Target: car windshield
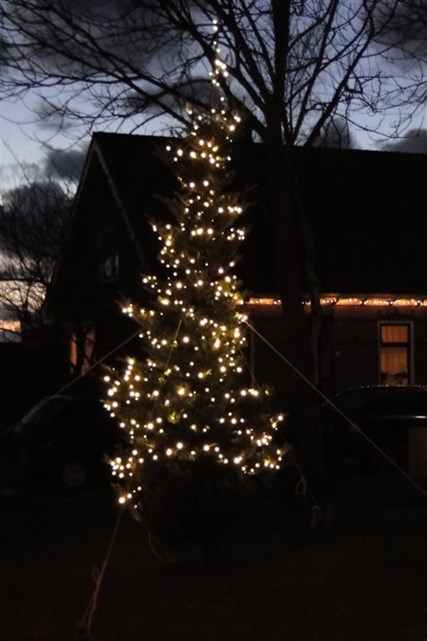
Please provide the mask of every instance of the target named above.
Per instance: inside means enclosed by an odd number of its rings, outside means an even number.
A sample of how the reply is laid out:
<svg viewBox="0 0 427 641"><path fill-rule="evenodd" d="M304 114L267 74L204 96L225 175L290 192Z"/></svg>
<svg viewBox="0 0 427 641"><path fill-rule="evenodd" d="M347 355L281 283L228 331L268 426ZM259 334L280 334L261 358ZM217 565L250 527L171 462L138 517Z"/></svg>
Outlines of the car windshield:
<svg viewBox="0 0 427 641"><path fill-rule="evenodd" d="M364 406L369 399L366 390L351 390L337 395L331 399L332 406L336 406L341 411L345 414L351 414L355 412L359 412Z"/></svg>
<svg viewBox="0 0 427 641"><path fill-rule="evenodd" d="M395 388L379 388L354 390L350 390L346 393L337 396L332 402L345 414L349 414L387 416L410 416L427 417L427 390L423 389L415 389L400 387Z"/></svg>

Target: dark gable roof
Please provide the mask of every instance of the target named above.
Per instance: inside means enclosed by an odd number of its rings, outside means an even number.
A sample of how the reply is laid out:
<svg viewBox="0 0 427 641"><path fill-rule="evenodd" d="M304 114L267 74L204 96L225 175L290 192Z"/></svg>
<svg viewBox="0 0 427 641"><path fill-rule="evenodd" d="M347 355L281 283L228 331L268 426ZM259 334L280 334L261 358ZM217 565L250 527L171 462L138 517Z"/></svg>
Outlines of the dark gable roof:
<svg viewBox="0 0 427 641"><path fill-rule="evenodd" d="M427 174L427 155L353 150L330 150L317 148L299 152L304 155L301 183L301 199L314 233L316 252L316 268L321 291L343 293L388 293L427 294L427 276L425 264L425 222L426 212L424 190ZM155 153L156 145L165 146L168 140L148 136L96 133L94 140L135 229L142 225L146 231L145 219L147 215L157 215L163 206L157 196L166 193L172 193L175 187L173 175ZM266 204L266 196L259 169L260 155L256 147L244 148L235 146L236 172L244 183L258 186L249 199L257 201L246 216L252 230L245 244L239 269L245 285L249 290L259 293L277 293L274 271L273 245L274 233Z"/></svg>
<svg viewBox="0 0 427 641"><path fill-rule="evenodd" d="M131 215L141 212L141 207L148 201L150 202L165 193L171 193L177 185L170 171L159 158L158 154L167 144L167 138L133 135L97 133L94 136L94 141L99 149L118 190L123 203Z"/></svg>
<svg viewBox="0 0 427 641"><path fill-rule="evenodd" d="M305 201L316 237L318 270L322 291L405 293L427 293L427 276L425 264L426 202L424 189L427 172L427 156L416 154L403 154L390 152L313 150L308 160L308 175L315 189L306 186Z"/></svg>

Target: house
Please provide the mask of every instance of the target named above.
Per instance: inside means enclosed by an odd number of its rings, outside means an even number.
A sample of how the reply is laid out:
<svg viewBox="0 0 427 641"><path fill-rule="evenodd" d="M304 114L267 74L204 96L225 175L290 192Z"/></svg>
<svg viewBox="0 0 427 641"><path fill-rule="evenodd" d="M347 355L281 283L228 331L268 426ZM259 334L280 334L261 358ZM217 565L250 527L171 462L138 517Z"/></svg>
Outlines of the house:
<svg viewBox="0 0 427 641"><path fill-rule="evenodd" d="M313 149L301 152L300 198L315 239L316 270L323 311L318 351L318 385L326 395L352 385L381 383L394 384L410 383L427 384L427 279L424 228L425 207L424 186L427 158L423 155L353 150ZM136 329L121 312L121 303L142 296L141 274L156 271L157 241L147 220L167 215L167 208L161 197L172 193L176 187L175 178L155 151L166 143L166 139L146 136L97 133L93 137L75 199L72 229L47 302L47 313L60 323L64 338L64 358L69 358L75 372L85 372L97 357L131 352L130 343ZM254 186L250 196L253 205L245 215L251 229L239 265L239 274L248 293L247 307L257 331L280 352L282 345L279 302L271 247L274 233L269 215L265 190L259 180L260 153L256 145L244 143L244 149L235 148L237 184ZM274 353L264 340L254 335L251 339L251 361L257 377L285 393L287 364Z"/></svg>

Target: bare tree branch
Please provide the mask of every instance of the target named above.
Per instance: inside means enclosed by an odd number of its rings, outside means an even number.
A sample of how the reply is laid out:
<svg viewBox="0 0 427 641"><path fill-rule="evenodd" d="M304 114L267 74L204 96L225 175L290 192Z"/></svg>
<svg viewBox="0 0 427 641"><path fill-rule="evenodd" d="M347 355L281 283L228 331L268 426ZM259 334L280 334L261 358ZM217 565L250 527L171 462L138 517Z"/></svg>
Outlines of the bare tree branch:
<svg viewBox="0 0 427 641"><path fill-rule="evenodd" d="M54 269L62 252L70 220L70 196L53 179L42 182L30 182L10 190L3 195L4 205L0 213L0 305L16 319L31 325L34 315L41 307L50 285Z"/></svg>
<svg viewBox="0 0 427 641"><path fill-rule="evenodd" d="M21 95L30 90L38 92L44 103L44 117L57 116L60 124L88 131L108 124L136 131L157 122L159 126L173 127L187 119L184 107L190 103L199 108L208 108L217 97L212 87L202 80L209 70L215 74L218 56L227 66L227 74L214 75L220 90L243 114L247 130L262 143L264 180L270 201L270 208L275 227L277 283L284 305L284 332L287 356L303 374L312 378L316 369L309 324L302 308L303 293L308 290L315 310L319 287L315 278L313 245L298 189L303 154L297 157L294 147L316 145L337 121L372 133L378 128L378 115L389 107L398 112L397 128L404 123L403 113L411 120L416 105L411 109L409 104L425 94L422 63L408 81L407 73L399 73L394 60L398 39L394 35L401 6L410 0L151 0L3 0L0 9L4 95ZM297 446L307 478L315 483L319 460L318 425L313 398L297 376L290 384L299 409Z"/></svg>

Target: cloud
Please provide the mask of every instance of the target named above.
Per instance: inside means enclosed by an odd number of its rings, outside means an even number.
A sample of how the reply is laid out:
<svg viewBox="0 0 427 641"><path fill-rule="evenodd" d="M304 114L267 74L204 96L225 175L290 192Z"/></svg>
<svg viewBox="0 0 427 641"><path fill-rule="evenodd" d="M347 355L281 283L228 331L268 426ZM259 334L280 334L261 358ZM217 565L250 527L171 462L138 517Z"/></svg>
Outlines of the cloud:
<svg viewBox="0 0 427 641"><path fill-rule="evenodd" d="M4 164L1 168L0 179L0 205L2 197L9 191L23 185L28 185L32 183L55 181L66 181L77 182L80 178L84 163L87 151L87 147L79 149L51 149L45 152L39 163L16 162Z"/></svg>
<svg viewBox="0 0 427 641"><path fill-rule="evenodd" d="M6 59L7 53L7 48L6 43L2 37L1 33L0 36L0 73L2 67L5 66L7 58Z"/></svg>
<svg viewBox="0 0 427 641"><path fill-rule="evenodd" d="M6 163L1 167L0 176L0 204L2 194L22 183L27 181L28 177L32 180L37 180L40 176L40 166L36 163L15 162L11 163Z"/></svg>
<svg viewBox="0 0 427 641"><path fill-rule="evenodd" d="M378 3L374 12L377 25L383 28L381 35L380 40L410 54L415 54L425 50L425 46L427 31L427 0L405 0L398 2L387 0L383 0Z"/></svg>
<svg viewBox="0 0 427 641"><path fill-rule="evenodd" d="M16 32L26 43L33 43L33 55L42 63L38 66L58 71L65 70L66 74L85 74L84 64L88 56L99 57L105 69L116 69L114 60L110 68L110 55L116 55L125 63L138 64L143 54L146 64L152 57L157 63L160 44L157 30L159 18L158 9L162 7L164 0L152 0L148 3L142 3L138 0L57 0L53 3L42 0L25 1L16 3L12 0L5 1L6 5L6 19L10 14L12 23L10 39L12 48L17 39ZM170 30L162 45L167 48L173 38ZM92 59L87 68L93 72ZM98 67L97 60L94 67Z"/></svg>
<svg viewBox="0 0 427 641"><path fill-rule="evenodd" d="M348 122L344 117L338 116L334 116L325 127L315 142L315 146L330 148L345 149L353 149L357 147L357 145L350 130Z"/></svg>
<svg viewBox="0 0 427 641"><path fill-rule="evenodd" d="M79 179L82 171L84 162L86 155L86 149L80 150L76 150L72 149L68 150L53 149L48 151L44 161L45 174L53 178L75 180Z"/></svg>
<svg viewBox="0 0 427 641"><path fill-rule="evenodd" d="M385 151L419 153L427 153L427 129L410 129L405 136L390 142L383 144L380 148Z"/></svg>

